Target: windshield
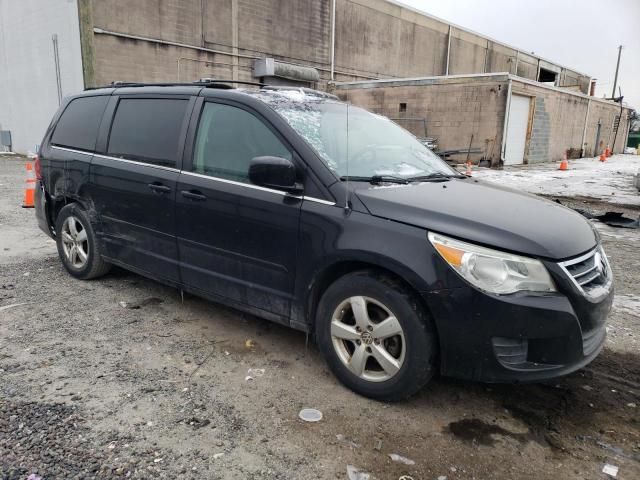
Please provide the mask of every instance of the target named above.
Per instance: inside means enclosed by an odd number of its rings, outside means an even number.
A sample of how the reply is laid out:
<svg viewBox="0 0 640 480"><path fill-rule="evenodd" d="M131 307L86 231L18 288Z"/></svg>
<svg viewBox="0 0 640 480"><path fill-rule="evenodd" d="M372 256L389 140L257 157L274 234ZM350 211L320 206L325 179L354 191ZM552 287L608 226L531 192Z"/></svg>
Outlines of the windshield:
<svg viewBox="0 0 640 480"><path fill-rule="evenodd" d="M329 168L340 177L390 177L408 178L435 175L455 176L456 172L412 135L387 118L350 105L334 102L289 102L272 105L305 140L312 146Z"/></svg>

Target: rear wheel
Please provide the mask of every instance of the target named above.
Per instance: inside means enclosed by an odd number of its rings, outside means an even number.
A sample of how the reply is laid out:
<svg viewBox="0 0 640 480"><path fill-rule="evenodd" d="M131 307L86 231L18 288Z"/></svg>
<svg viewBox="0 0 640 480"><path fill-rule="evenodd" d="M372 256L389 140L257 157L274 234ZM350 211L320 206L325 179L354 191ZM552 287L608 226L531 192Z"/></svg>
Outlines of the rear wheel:
<svg viewBox="0 0 640 480"><path fill-rule="evenodd" d="M391 401L409 397L426 384L435 372L436 345L435 334L430 321L414 295L398 282L372 271L360 271L342 277L329 287L323 296L318 307L316 321L316 330L319 346L329 366L342 383L359 394L376 399Z"/></svg>
<svg viewBox="0 0 640 480"><path fill-rule="evenodd" d="M56 239L59 256L67 271L76 278L83 279L89 279L96 278L105 274L109 271L111 264L103 260L98 242L85 211L76 202L62 208L56 220Z"/></svg>

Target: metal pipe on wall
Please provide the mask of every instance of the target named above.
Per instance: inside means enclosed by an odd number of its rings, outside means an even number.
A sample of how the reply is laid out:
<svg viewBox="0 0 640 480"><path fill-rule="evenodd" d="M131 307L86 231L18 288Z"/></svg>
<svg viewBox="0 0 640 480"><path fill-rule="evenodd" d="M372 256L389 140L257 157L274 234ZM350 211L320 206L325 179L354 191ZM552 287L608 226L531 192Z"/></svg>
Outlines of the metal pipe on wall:
<svg viewBox="0 0 640 480"><path fill-rule="evenodd" d="M591 99L587 99L587 106L583 130L582 141L581 146L582 144L582 155L580 156L585 156L586 152L586 136L588 124L589 112L590 114Z"/></svg>
<svg viewBox="0 0 640 480"><path fill-rule="evenodd" d="M500 159L504 164L506 149L506 141L507 131L509 120L510 107L512 94L512 80L510 77L508 81L507 97L506 101L504 121L502 138L501 147L501 154Z"/></svg>
<svg viewBox="0 0 640 480"><path fill-rule="evenodd" d="M331 49L330 56L331 60L330 75L330 80L333 82L335 79L335 36L336 14L336 0L332 0L331 26L331 43L330 47Z"/></svg>
<svg viewBox="0 0 640 480"><path fill-rule="evenodd" d="M60 66L59 51L58 42L58 38L57 34L53 34L52 37L53 49L56 79L58 100L58 104L60 107L62 100L62 94L61 79Z"/></svg>
<svg viewBox="0 0 640 480"><path fill-rule="evenodd" d="M445 75L449 75L450 59L451 41L452 31L452 27L453 26L449 25L448 36L447 48L446 61Z"/></svg>
<svg viewBox="0 0 640 480"><path fill-rule="evenodd" d="M117 32L102 29L94 26L93 31L96 34L100 34L143 41L161 45L167 45L204 52L223 55L230 57L242 58L256 60L264 57L239 53L233 53L226 51L202 47L171 41ZM335 70L335 72L346 76L350 76L364 78L368 80L376 80L380 78L356 73ZM317 66L313 66L318 70L330 73L330 69ZM289 62L292 65L307 67L309 65L301 65L297 63Z"/></svg>

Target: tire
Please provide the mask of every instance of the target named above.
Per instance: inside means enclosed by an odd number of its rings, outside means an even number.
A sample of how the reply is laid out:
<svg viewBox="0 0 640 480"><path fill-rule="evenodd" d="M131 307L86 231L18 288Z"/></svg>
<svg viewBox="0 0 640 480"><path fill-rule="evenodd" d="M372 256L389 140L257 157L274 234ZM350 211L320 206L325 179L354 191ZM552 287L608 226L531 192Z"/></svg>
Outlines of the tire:
<svg viewBox="0 0 640 480"><path fill-rule="evenodd" d="M435 330L430 320L414 294L406 289L401 283L375 271L365 270L345 275L333 283L322 296L316 314L315 333L320 350L332 372L346 386L358 394L381 401L396 401L408 398L422 388L433 376L436 370L437 346Z"/></svg>
<svg viewBox="0 0 640 480"><path fill-rule="evenodd" d="M97 278L106 274L111 269L111 264L103 260L101 253L101 248L86 212L78 203L72 203L62 208L56 220L56 240L59 256L66 270L74 277L85 280Z"/></svg>

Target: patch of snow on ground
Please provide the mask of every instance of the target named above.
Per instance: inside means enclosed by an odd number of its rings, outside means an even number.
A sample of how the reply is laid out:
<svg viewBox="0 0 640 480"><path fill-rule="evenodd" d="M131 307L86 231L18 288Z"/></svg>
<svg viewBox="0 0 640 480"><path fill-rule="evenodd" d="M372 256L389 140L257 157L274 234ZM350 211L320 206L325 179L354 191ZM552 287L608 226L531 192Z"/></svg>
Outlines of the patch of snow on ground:
<svg viewBox="0 0 640 480"><path fill-rule="evenodd" d="M529 192L529 193L570 197L588 197L615 204L640 206L640 193L634 185L634 176L640 169L640 156L634 155L614 155L605 162L601 162L596 158L585 158L569 161L569 170L565 171L558 170L558 163L545 163L517 166L507 166L503 170L487 169L482 168L473 171L473 177Z"/></svg>
<svg viewBox="0 0 640 480"><path fill-rule="evenodd" d="M631 294L616 294L614 298L613 308L619 311L633 315L640 316L640 296L635 295Z"/></svg>
<svg viewBox="0 0 640 480"><path fill-rule="evenodd" d="M636 229L620 228L612 227L608 225L596 220L592 220L592 223L603 237L612 238L617 240L634 241L640 241L640 230Z"/></svg>

